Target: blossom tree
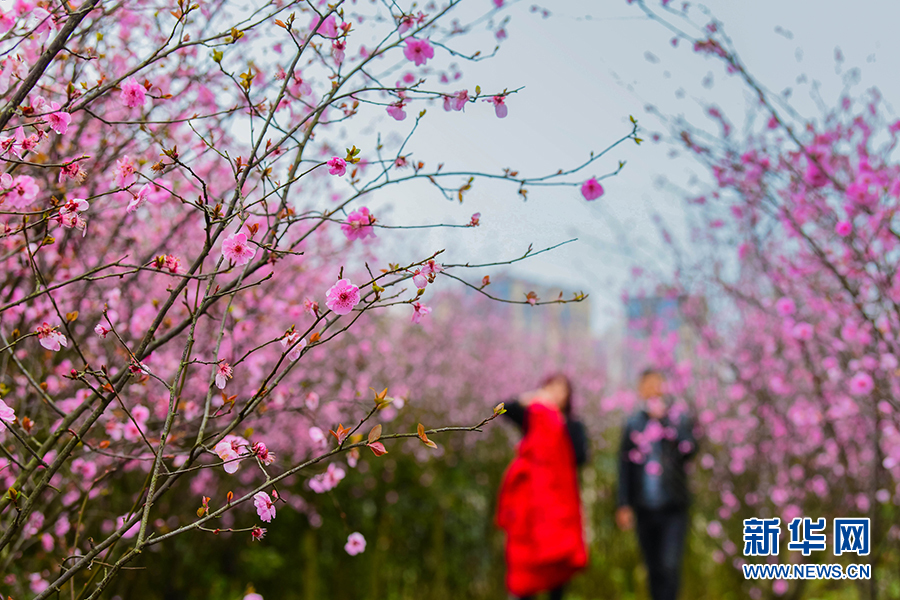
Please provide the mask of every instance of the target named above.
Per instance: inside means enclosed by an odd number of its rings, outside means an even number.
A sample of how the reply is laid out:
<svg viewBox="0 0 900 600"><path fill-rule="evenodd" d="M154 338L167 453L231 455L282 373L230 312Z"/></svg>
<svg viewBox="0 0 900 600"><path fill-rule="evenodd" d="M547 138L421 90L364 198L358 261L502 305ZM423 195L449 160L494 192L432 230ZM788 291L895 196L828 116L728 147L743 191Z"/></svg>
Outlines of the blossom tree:
<svg viewBox="0 0 900 600"><path fill-rule="evenodd" d="M643 346L651 362L669 370L674 392L691 400L709 444L699 459L704 496L715 500L703 513L707 532L716 545L715 560L732 566L732 581L758 599L764 593L758 584L740 578L742 519L764 516L780 517L787 524L797 517L869 517L872 524L872 551L865 559L873 565L872 578L860 587L863 597L878 598L896 588L895 574L878 568L898 561L900 486L900 385L898 381L900 282L897 269L900 193L896 149L900 124L889 118L877 89L854 97L849 87L823 113L807 118L784 98L770 93L747 69L720 22L705 14L697 24L689 7L636 1L639 10L675 33L673 47L684 41L698 55L717 61L750 92L754 102L745 127L737 127L723 109L711 103L703 106L713 128L680 118L669 120L673 139L709 170L709 185L689 194L686 207L696 224L687 248L679 247L667 229L663 236L683 260L668 280L644 281L642 294L665 282L662 293L685 299L684 317L695 332L689 354L677 357L678 334L651 322ZM803 582L775 581L769 594L802 597ZM817 560L788 552L782 543L782 560ZM712 312L697 309L709 301Z"/></svg>
<svg viewBox="0 0 900 600"><path fill-rule="evenodd" d="M498 41L507 36L501 2L486 3L484 15L466 24L453 17L462 0L403 8L395 2L271 2L247 6L225 0L193 4L181 1L164 9L141 0L108 5L89 0L76 5L18 1L0 17L0 130L3 287L0 301L0 419L2 423L0 565L5 584L20 594L97 598L128 564L141 561L142 552L184 534L220 533L219 519L245 504L228 529L261 540L266 530L248 514L272 528L283 505L293 506L278 485L301 474L311 474L310 488L335 486L345 472L333 462L317 468L339 453L384 455L396 438L410 438L428 449L436 433L476 430L503 411L489 409L463 424L386 432L379 418L405 383L385 380L365 401L345 404L315 390L313 384L323 380L339 390L359 392L330 351L362 352L339 341L349 332L366 328L372 312L404 310L410 326L429 322L428 290L451 279L488 294L464 275L474 265L445 264L438 249L404 265L378 258L376 234L407 226L381 222L367 201L377 192L418 180L431 183L438 197L461 201L482 177L505 181L524 198L530 185L578 187L587 201L602 195L601 180L615 174L585 175L615 145L637 138L637 127L572 169L539 174L461 172L415 160L410 149L417 126L436 101L449 111L492 107L500 119L514 106L515 90L454 90L448 86L463 75L456 63L488 59L491 53L459 51L456 42L482 26ZM275 419L257 433L247 426L267 411L302 410L314 421L299 431ZM206 494L205 477L235 477L238 493ZM379 130L404 132L396 143L367 138L363 122ZM505 301L532 305L576 301L584 296L542 301L533 296ZM403 341L355 336L359 346ZM491 268L537 254L530 248L520 257L484 263ZM189 479L194 501L173 497ZM366 543L352 536L347 552L362 552ZM468 223L428 225L434 227L476 227L477 212Z"/></svg>

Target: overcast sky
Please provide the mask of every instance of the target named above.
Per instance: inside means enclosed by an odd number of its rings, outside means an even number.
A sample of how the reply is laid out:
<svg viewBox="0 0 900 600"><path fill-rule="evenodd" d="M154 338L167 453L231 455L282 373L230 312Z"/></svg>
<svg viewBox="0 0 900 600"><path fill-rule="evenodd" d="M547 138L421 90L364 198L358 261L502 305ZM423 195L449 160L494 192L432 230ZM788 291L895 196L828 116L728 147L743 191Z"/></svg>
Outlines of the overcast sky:
<svg viewBox="0 0 900 600"><path fill-rule="evenodd" d="M428 164L446 163L446 169L497 172L508 166L532 177L575 166L630 131L629 114L637 117L647 136L666 127L644 108L650 104L666 115L683 115L703 124L700 102L716 102L739 126L750 99L738 80L726 75L721 62L695 55L686 43L671 47L672 34L624 0L555 0L545 3L552 12L547 19L532 11L533 0L511 3L501 14L509 14L508 37L496 57L477 63L460 63L464 77L446 90L481 87L486 91L523 88L508 99L509 117L497 120L489 103L469 104L464 113L446 113L434 104L408 148ZM520 256L531 243L537 250L576 237L579 241L517 265L512 271L519 278L591 294L594 331L601 332L621 318L621 291L634 265L665 270L668 260L652 217L657 213L677 235L687 231L680 197L656 185L662 177L682 186L703 171L688 155L671 156L673 146L648 142L638 147L629 141L572 179L579 181L614 170L620 159L629 163L617 177L604 181L606 194L596 202L585 202L577 188L531 188L528 201L523 203L513 184L478 182L463 204L447 201L427 185L389 188L366 201L382 222L394 224L465 223L474 212L481 212L482 227L472 229L385 231L379 235L396 256L386 257L394 262L446 247L445 262L487 262ZM819 81L826 104L834 105L848 70L859 67L862 79L855 92L877 84L889 106L900 97L900 39L895 31L900 20L900 2L880 0L758 0L751 2L714 0L692 5L689 13L696 22L705 23L704 10L721 20L750 71L766 86L777 92L793 87L791 101L806 119L819 115L809 96L810 82ZM467 0L454 15L464 22L489 11L493 0ZM367 130L407 132L412 119L397 124L380 110L377 122ZM485 34L466 37L467 51L493 48L493 37ZM452 62L440 48L430 65L445 66ZM839 74L835 67L835 49L839 47L845 59ZM367 134L353 130L344 133L352 141ZM12 0L0 0L0 7L7 7ZM475 282L485 273L472 273Z"/></svg>
<svg viewBox="0 0 900 600"><path fill-rule="evenodd" d="M495 58L474 64L462 64L464 78L452 88L524 89L508 100L509 117L497 120L489 104L467 106L465 115L432 108L410 147L421 160L458 168L497 171L508 165L532 176L575 165L629 131L628 115L634 115L648 132L665 130L659 120L644 111L648 103L666 115L684 114L702 123L698 100L715 102L740 125L747 106L747 94L717 61L694 54L685 43L672 49L670 33L623 0L553 0L549 19L531 12L528 0L510 6L509 37ZM605 182L606 196L592 203L584 202L576 188L533 189L524 204L513 185L478 183L463 205L443 200L425 186L380 196L377 202L393 204L393 222L466 221L473 212L482 213L482 228L401 234L402 245L446 249L449 260L483 260L519 256L531 242L537 249L575 237L580 241L517 266L516 276L591 293L595 331L603 331L621 317L620 292L633 264L650 267L666 264L652 216L656 212L676 231L686 232L680 198L654 184L661 177L684 185L693 174L704 175L690 156L669 157L672 146L628 143L587 169L581 179L613 171L619 159L629 162L622 174ZM851 3L826 0L755 1L714 0L703 5L719 18L752 72L772 91L794 88L791 100L806 118L818 116L809 96L809 83L796 83L800 75L821 82L823 98L832 105L842 87L842 74L856 66L862 71L862 86L879 85L889 104L898 97L900 3L868 0ZM835 47L840 47L845 59L840 75L835 70ZM470 9L487 5L490 0L471 0ZM706 22L698 8L690 9L695 19ZM712 88L702 83L712 74Z"/></svg>

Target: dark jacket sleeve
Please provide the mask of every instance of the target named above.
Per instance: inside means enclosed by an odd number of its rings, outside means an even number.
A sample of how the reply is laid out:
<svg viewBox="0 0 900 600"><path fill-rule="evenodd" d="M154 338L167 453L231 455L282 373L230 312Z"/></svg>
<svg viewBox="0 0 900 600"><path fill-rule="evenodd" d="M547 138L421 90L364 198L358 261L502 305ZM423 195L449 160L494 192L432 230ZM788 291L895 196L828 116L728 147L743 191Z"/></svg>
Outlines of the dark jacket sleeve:
<svg viewBox="0 0 900 600"><path fill-rule="evenodd" d="M694 434L694 419L688 414L683 414L679 419L677 427L677 438L678 448L684 461L688 460L694 456L697 452L697 441Z"/></svg>
<svg viewBox="0 0 900 600"><path fill-rule="evenodd" d="M525 425L526 409L518 400L513 398L504 402L504 407L506 411L503 416L509 419L524 430Z"/></svg>
<svg viewBox="0 0 900 600"><path fill-rule="evenodd" d="M632 426L632 419L629 418L623 429L619 452L619 469L617 499L617 506L633 506L634 499L631 497L633 488L633 470L628 455L630 451L634 446L631 436Z"/></svg>
<svg viewBox="0 0 900 600"><path fill-rule="evenodd" d="M568 432L571 439L574 451L576 466L581 467L587 462L589 454L588 442L585 427L580 421L572 420L567 423Z"/></svg>

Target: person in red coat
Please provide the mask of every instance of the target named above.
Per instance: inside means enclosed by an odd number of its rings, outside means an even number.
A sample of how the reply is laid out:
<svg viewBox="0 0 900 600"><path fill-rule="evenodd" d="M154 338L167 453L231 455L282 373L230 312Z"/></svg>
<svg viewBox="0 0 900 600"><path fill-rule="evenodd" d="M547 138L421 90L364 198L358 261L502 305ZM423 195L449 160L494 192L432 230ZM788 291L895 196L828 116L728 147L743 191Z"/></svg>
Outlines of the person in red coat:
<svg viewBox="0 0 900 600"><path fill-rule="evenodd" d="M586 461L586 441L583 424L571 418L571 384L564 375L553 375L545 379L540 390L527 393L506 404L506 415L521 426L524 436L517 448L516 456L504 475L499 494L496 523L506 534L506 588L513 597L526 600L541 592L549 591L551 600L561 600L566 583L587 564L587 551L584 542L577 467Z"/></svg>

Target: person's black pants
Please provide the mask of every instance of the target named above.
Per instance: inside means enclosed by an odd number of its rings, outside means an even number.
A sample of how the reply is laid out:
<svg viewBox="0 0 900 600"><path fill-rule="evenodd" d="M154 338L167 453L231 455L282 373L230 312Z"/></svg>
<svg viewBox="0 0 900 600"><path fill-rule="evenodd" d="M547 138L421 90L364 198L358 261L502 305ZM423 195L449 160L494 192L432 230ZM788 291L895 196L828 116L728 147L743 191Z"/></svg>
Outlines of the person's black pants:
<svg viewBox="0 0 900 600"><path fill-rule="evenodd" d="M562 600L565 586L562 585L549 591L549 600ZM534 600L535 596L528 596L517 599L520 600Z"/></svg>
<svg viewBox="0 0 900 600"><path fill-rule="evenodd" d="M681 566L685 540L689 522L687 511L684 507L658 510L638 510L636 515L637 534L647 568L650 593L653 600L676 600L678 594Z"/></svg>

